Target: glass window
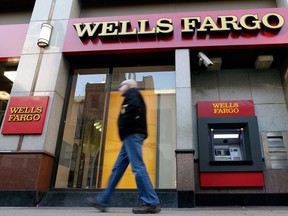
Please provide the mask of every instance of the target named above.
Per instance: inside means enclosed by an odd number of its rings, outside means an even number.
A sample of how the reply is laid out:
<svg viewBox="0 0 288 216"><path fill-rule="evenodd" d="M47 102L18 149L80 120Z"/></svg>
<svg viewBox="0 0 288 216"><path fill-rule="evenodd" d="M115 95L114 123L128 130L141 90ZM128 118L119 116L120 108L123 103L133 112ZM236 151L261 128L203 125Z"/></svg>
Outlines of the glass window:
<svg viewBox="0 0 288 216"><path fill-rule="evenodd" d="M112 73L107 69L102 69L76 70L74 76L67 114L55 187L58 188L105 188L121 146L121 141L118 135L117 122L118 115L123 99L118 92L119 84L126 79L133 78L137 81L139 89L145 100L147 111L148 136L143 145L143 157L152 182L155 188L176 188L176 163L175 159L176 137L176 129L175 124L176 112L175 89L175 71L173 66L165 67L145 67L113 68ZM134 177L129 165L117 188L136 188Z"/></svg>
<svg viewBox="0 0 288 216"><path fill-rule="evenodd" d="M19 58L14 58L16 59L10 59L11 63L8 62L0 63L0 127L4 119L4 115L7 107L8 102L10 98L10 95L13 84L16 77Z"/></svg>

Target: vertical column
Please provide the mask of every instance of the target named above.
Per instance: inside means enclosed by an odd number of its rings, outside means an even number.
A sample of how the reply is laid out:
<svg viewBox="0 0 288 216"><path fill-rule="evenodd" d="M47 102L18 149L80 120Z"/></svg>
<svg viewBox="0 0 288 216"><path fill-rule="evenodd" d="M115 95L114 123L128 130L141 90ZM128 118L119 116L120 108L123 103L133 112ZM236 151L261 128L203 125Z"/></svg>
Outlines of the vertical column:
<svg viewBox="0 0 288 216"><path fill-rule="evenodd" d="M284 79L284 90L285 100L287 108L288 108L288 67L284 74L283 81Z"/></svg>
<svg viewBox="0 0 288 216"><path fill-rule="evenodd" d="M193 156L194 152L194 148L192 136L192 93L191 84L190 61L190 55L188 49L180 49L175 51L176 73L176 125L177 123L176 144L177 148L175 152L176 156L177 187L178 195L178 207L183 208L191 207L195 207L195 201L194 196L195 191L194 168L194 160Z"/></svg>
<svg viewBox="0 0 288 216"><path fill-rule="evenodd" d="M67 0L64 5L63 1L49 0L36 0L29 27L28 33L21 58L19 75L16 79L20 79L20 83L24 76L29 76L30 81L27 85L26 94L31 94L31 90L33 96L46 95L50 97L49 104L44 131L41 136L25 136L20 149L24 151L37 150L42 150L54 154L55 152L56 144L61 116L61 112L66 91L66 87L69 71L69 66L65 61L62 54L68 21L71 16L77 16L80 12L79 6L76 4L77 0ZM42 23L47 23L48 22L51 24L53 28L49 46L45 48L39 48L37 45ZM22 91L21 86L14 87L13 85L12 93L18 94Z"/></svg>
<svg viewBox="0 0 288 216"><path fill-rule="evenodd" d="M0 154L1 160L10 164L6 171L3 169L0 175L0 190L43 191L47 191L49 187L53 164L62 111L69 71L69 66L63 57L62 52L68 21L70 17L78 17L80 12L79 0L67 0L63 1L49 0L36 0L30 21L27 34L18 67L16 79L12 87L11 96L49 96L49 103L42 135L0 135L0 151L6 150ZM40 35L41 27L42 23L50 23L53 27L52 33L49 46L45 48L38 47L37 42Z"/></svg>
<svg viewBox="0 0 288 216"><path fill-rule="evenodd" d="M284 63L281 69L281 77L283 85L283 89L285 98L285 102L288 109L288 58L285 58Z"/></svg>
<svg viewBox="0 0 288 216"><path fill-rule="evenodd" d="M283 87L285 98L285 100L287 108L288 108L288 58L286 58L285 61L284 65L282 69L282 75ZM288 7L288 0L276 0L277 7Z"/></svg>
<svg viewBox="0 0 288 216"><path fill-rule="evenodd" d="M288 0L276 0L276 4L278 8L283 7L288 7Z"/></svg>

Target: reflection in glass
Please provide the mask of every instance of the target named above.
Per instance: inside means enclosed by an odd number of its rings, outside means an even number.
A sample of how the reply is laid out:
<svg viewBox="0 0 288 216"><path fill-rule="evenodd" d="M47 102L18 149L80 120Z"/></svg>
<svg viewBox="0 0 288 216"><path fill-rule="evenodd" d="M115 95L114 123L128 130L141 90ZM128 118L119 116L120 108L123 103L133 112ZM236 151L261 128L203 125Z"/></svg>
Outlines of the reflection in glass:
<svg viewBox="0 0 288 216"><path fill-rule="evenodd" d="M97 176L98 160L102 134L104 106L106 91L106 74L90 74L85 71L81 73L75 73L72 89L69 102L61 151L55 187L62 188L70 187L77 188L95 188Z"/></svg>
<svg viewBox="0 0 288 216"><path fill-rule="evenodd" d="M174 67L141 67L133 68L113 68L113 75L106 75L110 73L108 69L80 70L75 71L65 124L55 188L105 188L122 143L118 136L117 121L120 108L123 99L118 92L119 85L124 79L134 78L137 82L140 90L144 98L147 108L148 136L143 145L143 156L150 177L153 183L156 188L176 188L176 165L174 152L175 152L176 141L175 114L175 74ZM136 188L134 177L130 167L128 168L117 188Z"/></svg>

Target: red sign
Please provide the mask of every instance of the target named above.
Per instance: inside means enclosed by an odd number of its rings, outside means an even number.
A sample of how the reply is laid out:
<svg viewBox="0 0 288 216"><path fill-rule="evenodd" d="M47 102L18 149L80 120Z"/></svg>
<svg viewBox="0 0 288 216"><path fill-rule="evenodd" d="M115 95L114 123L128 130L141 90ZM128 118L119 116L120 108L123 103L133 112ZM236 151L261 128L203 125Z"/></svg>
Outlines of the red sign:
<svg viewBox="0 0 288 216"><path fill-rule="evenodd" d="M263 172L227 172L219 173L214 172L216 173L200 173L200 186L203 187L263 187L264 185L264 177Z"/></svg>
<svg viewBox="0 0 288 216"><path fill-rule="evenodd" d="M255 116L255 113L253 100L227 100L223 101L199 101L197 104L197 113L198 117L217 117L238 116Z"/></svg>
<svg viewBox="0 0 288 216"><path fill-rule="evenodd" d="M227 11L188 12L178 13L156 14L148 14L128 16L102 17L69 19L63 52L67 54L85 53L103 53L128 52L132 50L145 51L153 50L185 48L200 49L234 47L269 47L282 46L288 43L288 27L285 22L285 18L288 17L288 8L269 8L265 9L235 10Z"/></svg>
<svg viewBox="0 0 288 216"><path fill-rule="evenodd" d="M9 103L3 125L1 133L4 134L42 134L43 129L49 100L49 96L23 96L19 97L10 97Z"/></svg>
<svg viewBox="0 0 288 216"><path fill-rule="evenodd" d="M6 61L11 58L20 57L21 55L24 43L28 29L29 24L18 24L16 25L0 25L0 33L1 31L0 38L0 61Z"/></svg>

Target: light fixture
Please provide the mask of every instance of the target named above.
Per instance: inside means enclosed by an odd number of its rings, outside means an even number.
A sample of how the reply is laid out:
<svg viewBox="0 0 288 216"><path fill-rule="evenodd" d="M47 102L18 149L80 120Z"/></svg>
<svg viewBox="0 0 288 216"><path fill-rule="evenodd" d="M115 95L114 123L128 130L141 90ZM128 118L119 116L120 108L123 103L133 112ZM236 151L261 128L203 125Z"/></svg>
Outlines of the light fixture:
<svg viewBox="0 0 288 216"><path fill-rule="evenodd" d="M13 82L14 82L16 77L17 71L4 71L4 76L6 77Z"/></svg>
<svg viewBox="0 0 288 216"><path fill-rule="evenodd" d="M10 99L10 94L8 92L4 91L0 91L0 100L5 100L3 101L8 100Z"/></svg>
<svg viewBox="0 0 288 216"><path fill-rule="evenodd" d="M49 46L51 35L53 27L48 23L43 23L41 26L41 30L39 38L37 44L40 48L44 48L48 46Z"/></svg>
<svg viewBox="0 0 288 216"><path fill-rule="evenodd" d="M273 63L274 59L272 55L259 55L256 60L255 63L255 69L268 69L271 65Z"/></svg>
<svg viewBox="0 0 288 216"><path fill-rule="evenodd" d="M10 63L19 63L20 58L18 57L11 57L13 58L8 58L7 62Z"/></svg>
<svg viewBox="0 0 288 216"><path fill-rule="evenodd" d="M218 57L214 57L216 58L211 58L212 63L213 61L213 65L212 65L206 69L208 70L206 71L219 71L221 70L222 62L222 58Z"/></svg>
<svg viewBox="0 0 288 216"><path fill-rule="evenodd" d="M214 134L214 139L218 139L229 138L239 138L239 134Z"/></svg>
<svg viewBox="0 0 288 216"><path fill-rule="evenodd" d="M100 131L101 133L102 129L102 125L100 121L98 121L94 123L94 125L95 129Z"/></svg>

